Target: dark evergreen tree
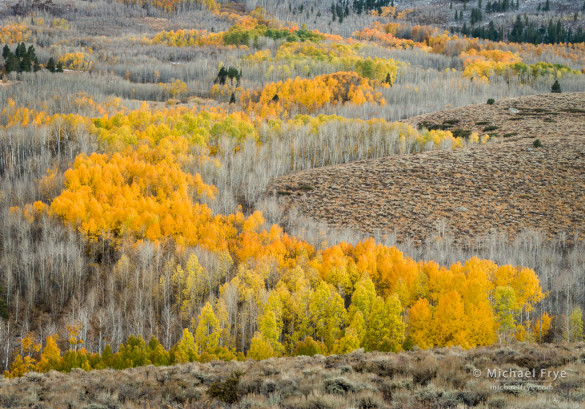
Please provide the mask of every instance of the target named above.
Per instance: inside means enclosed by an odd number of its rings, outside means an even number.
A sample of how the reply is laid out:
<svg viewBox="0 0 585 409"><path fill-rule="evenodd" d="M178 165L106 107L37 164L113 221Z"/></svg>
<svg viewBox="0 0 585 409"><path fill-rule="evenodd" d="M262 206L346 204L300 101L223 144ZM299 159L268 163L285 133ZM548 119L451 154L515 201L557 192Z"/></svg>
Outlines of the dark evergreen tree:
<svg viewBox="0 0 585 409"><path fill-rule="evenodd" d="M6 43L3 49L2 55L5 61L7 61L10 56L12 56L12 52L7 44Z"/></svg>
<svg viewBox="0 0 585 409"><path fill-rule="evenodd" d="M228 70L226 70L226 68L222 66L218 72L218 73L215 80L214 79L214 83L219 83L220 85L224 85L228 76Z"/></svg>
<svg viewBox="0 0 585 409"><path fill-rule="evenodd" d="M560 84L558 80L555 80L555 81L551 88L551 92L554 93L560 93L562 92Z"/></svg>
<svg viewBox="0 0 585 409"><path fill-rule="evenodd" d="M4 291L1 285L0 286L0 318L7 319L8 319L8 306L6 301L4 297L5 297Z"/></svg>
<svg viewBox="0 0 585 409"><path fill-rule="evenodd" d="M46 66L47 70L53 73L56 71L56 65L54 60L52 56L48 61Z"/></svg>
<svg viewBox="0 0 585 409"><path fill-rule="evenodd" d="M470 21L472 25L475 25L477 23L482 21L483 17L481 10L479 8L476 8L472 9Z"/></svg>

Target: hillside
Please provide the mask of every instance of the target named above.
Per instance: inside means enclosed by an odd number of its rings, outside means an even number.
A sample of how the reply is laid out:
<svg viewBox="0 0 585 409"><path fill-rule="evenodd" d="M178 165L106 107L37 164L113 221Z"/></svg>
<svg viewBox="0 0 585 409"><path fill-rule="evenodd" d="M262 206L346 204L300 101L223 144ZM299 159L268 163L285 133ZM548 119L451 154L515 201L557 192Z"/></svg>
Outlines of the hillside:
<svg viewBox="0 0 585 409"><path fill-rule="evenodd" d="M87 372L78 369L67 375L53 371L46 374L30 373L19 379L0 379L0 406L8 408L46 407L103 408L277 408L303 409L384 408L443 408L452 407L527 408L544 407L554 400L557 408L580 408L585 398L583 379L585 350L583 344L570 347L558 345L524 345L513 347L491 347L465 351L458 348L447 348L391 354L354 352L348 355L316 356L303 356L260 361L195 363L166 367L150 366L120 371L102 370ZM488 371L498 370L534 371L535 377L500 376L489 378Z"/></svg>
<svg viewBox="0 0 585 409"><path fill-rule="evenodd" d="M583 127L585 123L585 93L551 93L547 94L533 95L517 98L508 98L497 101L492 105L484 104L479 104L443 110L424 115L415 116L404 121L414 126L432 129L445 129L454 132L470 131L482 134L488 133L491 137L506 140L516 140L524 138L577 135L585 134Z"/></svg>
<svg viewBox="0 0 585 409"><path fill-rule="evenodd" d="M61 408L183 407L304 408L541 408L554 401L567 408L582 406L585 396L582 385L585 295L585 240L573 240L583 230L585 203L585 29L582 4L563 0L453 0L258 1L174 0L6 0L0 8L0 407ZM472 372L494 363L505 367L563 369L571 374L545 393L504 392ZM503 234L468 243L491 229L518 237L512 242ZM517 234L524 229L542 229L544 233Z"/></svg>
<svg viewBox="0 0 585 409"><path fill-rule="evenodd" d="M525 229L541 229L550 237L583 230L585 222L582 216L585 211L585 112L573 107L583 107L584 94L560 94L505 100L492 105L476 105L444 111L411 119L410 123L441 124L445 121L458 121L457 128L477 131L486 126L496 126L501 133L515 133L514 140L461 149L389 157L303 171L276 179L269 187L268 192L283 197L286 208L295 207L303 214L324 221L335 227L348 227L370 233L377 231L396 231L398 241L411 237L419 244L436 233L438 223L444 220L457 242L461 243L492 230L507 233L512 236ZM543 147L535 148L531 136L541 137Z"/></svg>

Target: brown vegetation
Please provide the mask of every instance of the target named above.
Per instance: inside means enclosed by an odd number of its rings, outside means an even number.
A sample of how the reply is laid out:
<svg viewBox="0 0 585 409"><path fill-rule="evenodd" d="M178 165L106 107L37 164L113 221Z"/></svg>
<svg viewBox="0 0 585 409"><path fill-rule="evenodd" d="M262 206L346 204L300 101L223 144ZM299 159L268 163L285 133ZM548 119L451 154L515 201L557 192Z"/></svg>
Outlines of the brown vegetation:
<svg viewBox="0 0 585 409"><path fill-rule="evenodd" d="M573 108L584 98L585 94L573 94L568 96L534 97L505 101L492 105L466 107L418 118L412 122L428 121L436 124L446 120L460 121L457 126L465 128L471 123L485 121L506 131L519 133L515 141L453 150L428 152L415 155L402 155L304 171L279 178L270 185L268 192L282 197L287 205L313 218L323 220L334 227L355 229L371 233L379 231L396 231L399 241L410 237L420 243L435 233L439 222L446 221L457 241L462 244L491 230L508 233L512 237L525 229L542 230L551 238L564 232L572 234L584 229L585 178L583 170L585 165L584 131L585 114ZM550 123L533 114L520 116L522 112L538 112L554 112L557 123ZM514 105L522 121L507 121L505 113ZM543 138L543 148L533 147L534 139L527 136Z"/></svg>
<svg viewBox="0 0 585 409"><path fill-rule="evenodd" d="M472 105L435 112L410 118L404 122L419 127L446 129L453 131L458 129L481 133L488 133L491 137L513 140L524 138L576 135L585 135L585 93L571 93L551 94L534 95L517 98L509 98L496 101L493 105L485 104Z"/></svg>
<svg viewBox="0 0 585 409"><path fill-rule="evenodd" d="M46 374L30 373L21 378L0 380L0 406L14 408L32 407L123 408L165 407L170 408L402 408L541 408L554 400L562 408L581 408L585 399L585 388L583 382L585 346L545 345L539 346L522 344L512 348L497 346L466 351L456 348L448 348L393 354L355 352L347 355L334 355L326 357L320 355L258 361L196 363L165 367L150 366L120 371L108 370L92 371L74 370L70 375L52 371ZM487 375L487 369L535 371L535 378L494 379ZM541 373L541 369L567 372L565 376L554 378Z"/></svg>

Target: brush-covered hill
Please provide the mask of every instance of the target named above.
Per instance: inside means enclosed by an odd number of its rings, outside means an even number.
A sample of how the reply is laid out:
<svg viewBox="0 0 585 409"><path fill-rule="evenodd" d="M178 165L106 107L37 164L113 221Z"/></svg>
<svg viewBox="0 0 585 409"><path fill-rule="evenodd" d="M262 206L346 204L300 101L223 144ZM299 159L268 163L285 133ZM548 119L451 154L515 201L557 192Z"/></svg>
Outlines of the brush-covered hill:
<svg viewBox="0 0 585 409"><path fill-rule="evenodd" d="M457 242L462 243L493 230L513 236L523 230L542 230L548 237L555 237L564 232L571 234L585 229L585 93L530 96L499 101L492 105L474 105L411 118L410 123L425 127L447 129L460 134L470 131L491 132L495 140L485 145L452 150L394 156L308 170L284 176L273 181L267 192L283 198L287 210L294 207L304 215L325 222L333 227L350 228L369 233L381 231L395 232L399 241L409 238L420 244L435 234L439 223L445 223Z"/></svg>
<svg viewBox="0 0 585 409"><path fill-rule="evenodd" d="M509 408L520 409L553 407L571 409L581 408L585 399L583 376L585 351L584 345L545 345L521 344L517 346L480 348L468 351L457 348L447 348L406 352L395 354L353 352L347 355L277 358L260 361L195 363L166 367L150 366L124 370L96 370L88 372L78 369L68 374L52 371L46 374L30 373L21 378L0 379L0 408L231 408L344 409L421 408ZM487 374L499 370L508 371L505 379L501 373L494 378ZM510 375L510 370L525 374L528 370L533 377Z"/></svg>

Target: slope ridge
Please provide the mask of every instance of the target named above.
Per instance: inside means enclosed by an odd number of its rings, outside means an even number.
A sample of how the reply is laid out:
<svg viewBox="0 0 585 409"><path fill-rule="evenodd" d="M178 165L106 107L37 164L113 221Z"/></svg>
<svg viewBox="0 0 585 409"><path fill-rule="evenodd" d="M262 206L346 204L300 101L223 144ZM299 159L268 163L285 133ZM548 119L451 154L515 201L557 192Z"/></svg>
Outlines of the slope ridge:
<svg viewBox="0 0 585 409"><path fill-rule="evenodd" d="M271 183L267 192L283 198L285 209L295 208L302 214L324 222L333 227L354 229L368 233L383 231L395 232L398 242L411 238L419 244L436 234L438 224L445 222L457 242L462 243L493 230L506 233L512 237L524 229L542 230L549 238L564 233L572 234L585 229L585 117L575 108L575 116L566 115L562 121L569 122L572 134L564 134L563 127L557 127L556 132L543 133L543 148L534 148L532 139L520 138L503 142L448 151L437 151L388 157L308 170L278 178ZM435 114L443 117L473 113L479 119L481 106L476 105ZM531 101L540 101L540 107L545 96L536 96L506 102L530 108ZM585 94L565 95L566 100L582 99ZM555 95L551 103L562 100ZM565 108L559 103L557 110Z"/></svg>

